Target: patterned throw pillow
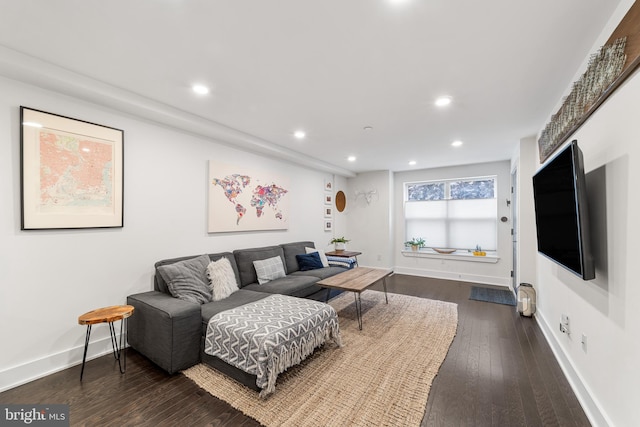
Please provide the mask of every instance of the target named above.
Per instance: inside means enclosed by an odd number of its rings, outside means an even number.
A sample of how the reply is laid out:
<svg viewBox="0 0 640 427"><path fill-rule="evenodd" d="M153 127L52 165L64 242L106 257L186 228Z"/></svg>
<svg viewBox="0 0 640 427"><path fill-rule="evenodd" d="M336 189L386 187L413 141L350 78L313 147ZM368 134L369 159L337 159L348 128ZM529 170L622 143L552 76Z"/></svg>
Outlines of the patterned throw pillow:
<svg viewBox="0 0 640 427"><path fill-rule="evenodd" d="M236 280L235 274L229 260L225 257L209 263L207 270L207 274L209 278L212 292L212 301L218 301L226 298L239 289Z"/></svg>
<svg viewBox="0 0 640 427"><path fill-rule="evenodd" d="M201 304L211 301L211 290L208 283L207 276L207 267L210 261L209 257L205 254L198 257L170 264L160 266L156 269L165 281L172 296L183 300Z"/></svg>
<svg viewBox="0 0 640 427"><path fill-rule="evenodd" d="M305 246L305 250L307 254L316 252L319 254L323 267L329 267L328 259L327 258L323 250L314 248L306 247Z"/></svg>
<svg viewBox="0 0 640 427"><path fill-rule="evenodd" d="M253 261L257 276L259 284L264 284L275 279L285 277L285 273L283 264L280 256L276 256L263 260L259 260Z"/></svg>

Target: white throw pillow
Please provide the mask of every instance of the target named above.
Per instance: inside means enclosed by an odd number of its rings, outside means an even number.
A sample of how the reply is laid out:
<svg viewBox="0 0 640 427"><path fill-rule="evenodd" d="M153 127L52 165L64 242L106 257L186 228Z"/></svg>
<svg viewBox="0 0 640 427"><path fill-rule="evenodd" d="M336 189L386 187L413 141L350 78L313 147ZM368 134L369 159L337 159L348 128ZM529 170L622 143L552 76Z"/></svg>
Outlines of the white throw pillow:
<svg viewBox="0 0 640 427"><path fill-rule="evenodd" d="M257 276L259 284L264 284L275 279L280 278L286 276L283 265L282 260L280 256L277 256L263 260L259 260L253 261Z"/></svg>
<svg viewBox="0 0 640 427"><path fill-rule="evenodd" d="M218 301L226 298L236 291L239 290L234 272L230 262L227 258L224 257L216 261L209 263L207 269L207 274L209 278L212 291L212 301Z"/></svg>
<svg viewBox="0 0 640 427"><path fill-rule="evenodd" d="M319 254L323 267L328 267L329 265L328 260L323 250L315 249L316 248L305 247L305 250L307 254L317 252Z"/></svg>

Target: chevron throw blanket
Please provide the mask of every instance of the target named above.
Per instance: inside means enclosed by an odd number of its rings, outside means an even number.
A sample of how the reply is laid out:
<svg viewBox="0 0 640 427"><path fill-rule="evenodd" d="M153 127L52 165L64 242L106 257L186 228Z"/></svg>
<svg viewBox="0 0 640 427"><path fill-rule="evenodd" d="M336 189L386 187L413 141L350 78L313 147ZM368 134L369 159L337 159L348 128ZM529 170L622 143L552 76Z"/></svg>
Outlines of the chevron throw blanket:
<svg viewBox="0 0 640 427"><path fill-rule="evenodd" d="M329 340L342 347L337 315L334 309L329 305L316 301L280 295L272 295L261 300L219 313L211 318L208 324L205 345L205 352L222 360L229 364L257 377L256 384L261 390L260 396L264 397L275 391L276 377L288 368L297 364L313 353L314 349Z"/></svg>

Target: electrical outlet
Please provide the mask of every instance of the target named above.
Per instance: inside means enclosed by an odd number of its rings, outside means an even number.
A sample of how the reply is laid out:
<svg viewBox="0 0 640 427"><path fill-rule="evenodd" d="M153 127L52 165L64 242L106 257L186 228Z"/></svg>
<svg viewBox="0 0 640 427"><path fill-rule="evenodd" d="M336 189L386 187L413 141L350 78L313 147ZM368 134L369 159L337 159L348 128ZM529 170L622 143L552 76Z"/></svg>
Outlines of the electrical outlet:
<svg viewBox="0 0 640 427"><path fill-rule="evenodd" d="M560 331L565 334L570 335L569 319L568 315L562 313L561 317L561 321L559 327L560 327Z"/></svg>

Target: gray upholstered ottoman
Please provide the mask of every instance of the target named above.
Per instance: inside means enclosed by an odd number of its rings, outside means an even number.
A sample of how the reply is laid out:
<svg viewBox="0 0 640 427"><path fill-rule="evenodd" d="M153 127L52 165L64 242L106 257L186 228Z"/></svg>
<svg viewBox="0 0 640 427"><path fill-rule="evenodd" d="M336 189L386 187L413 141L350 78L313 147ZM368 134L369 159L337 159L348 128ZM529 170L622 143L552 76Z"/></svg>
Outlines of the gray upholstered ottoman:
<svg viewBox="0 0 640 427"><path fill-rule="evenodd" d="M299 363L312 353L315 349L330 340L341 347L341 341L337 314L331 306L320 302L282 295L273 295L251 303L216 314L209 321L205 338L204 352L255 377L257 386L261 391L262 398L275 390L275 385L278 374Z"/></svg>

